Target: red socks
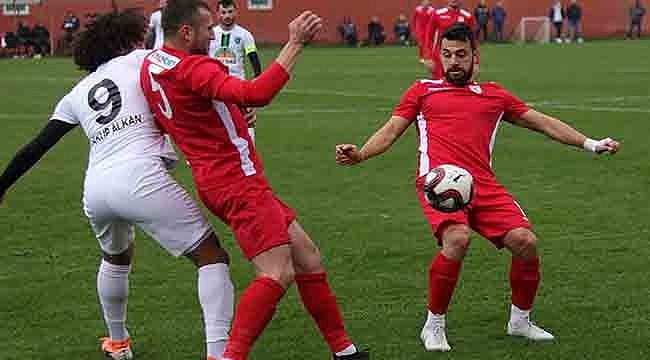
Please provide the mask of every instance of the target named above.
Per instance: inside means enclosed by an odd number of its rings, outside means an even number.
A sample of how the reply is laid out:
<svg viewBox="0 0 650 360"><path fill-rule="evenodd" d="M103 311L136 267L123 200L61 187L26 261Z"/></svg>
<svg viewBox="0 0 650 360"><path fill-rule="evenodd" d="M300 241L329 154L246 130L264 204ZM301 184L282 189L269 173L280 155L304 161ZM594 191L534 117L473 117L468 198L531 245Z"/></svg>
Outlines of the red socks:
<svg viewBox="0 0 650 360"><path fill-rule="evenodd" d="M510 276L510 283L512 295L512 304L523 310L530 310L532 307L540 281L540 264L539 257L535 257L530 259L524 259L512 257Z"/></svg>
<svg viewBox="0 0 650 360"><path fill-rule="evenodd" d="M429 310L434 314L446 314L458 279L462 262L448 259L440 252L435 258L432 263L429 272Z"/></svg>
<svg viewBox="0 0 650 360"><path fill-rule="evenodd" d="M249 286L242 295L236 309L233 323L229 340L223 357L227 359L236 360L245 360L247 357L255 341L273 317L278 303L285 293L285 289L276 281L267 277L257 277Z"/></svg>
<svg viewBox="0 0 650 360"><path fill-rule="evenodd" d="M341 351L353 344L346 333L341 313L334 294L329 286L326 273L303 274L296 274L295 280L300 296L305 307L317 324L322 335L328 344L332 352L336 353Z"/></svg>

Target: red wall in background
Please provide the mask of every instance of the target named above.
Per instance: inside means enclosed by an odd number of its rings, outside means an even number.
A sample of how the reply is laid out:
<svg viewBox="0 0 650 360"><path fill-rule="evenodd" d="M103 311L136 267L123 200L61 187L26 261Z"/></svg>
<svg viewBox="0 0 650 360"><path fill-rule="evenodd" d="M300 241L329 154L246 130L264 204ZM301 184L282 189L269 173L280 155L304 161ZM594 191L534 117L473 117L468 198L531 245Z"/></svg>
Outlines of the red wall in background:
<svg viewBox="0 0 650 360"><path fill-rule="evenodd" d="M367 35L365 29L369 18L374 15L379 16L385 27L390 39L392 38L392 25L400 12L410 16L412 10L419 0L375 0L273 0L274 9L253 11L247 9L245 0L238 0L240 12L239 22L252 31L258 42L280 43L286 41L287 23L302 10L310 9L321 15L325 21L325 29L319 38L320 42L339 42L336 28L344 16L350 16L360 29L362 39ZM627 21L628 0L607 1L603 0L580 0L583 7L583 26L586 37L622 37ZM32 6L30 16L18 17L31 25L41 21L56 37L60 36L63 17L69 11L75 13L83 22L86 13L110 11L110 0L44 0L44 5ZM512 31L522 16L546 16L552 0L504 0L505 6L509 14L507 32ZM157 5L159 0L117 0L121 7L141 7L150 13ZM0 15L0 32L14 29L14 18ZM464 0L466 8L473 8L479 0ZM447 2L443 0L434 0L435 5L442 6ZM644 30L648 31L648 16L646 16ZM492 6L497 0L488 0L488 5ZM217 0L207 0L213 7Z"/></svg>

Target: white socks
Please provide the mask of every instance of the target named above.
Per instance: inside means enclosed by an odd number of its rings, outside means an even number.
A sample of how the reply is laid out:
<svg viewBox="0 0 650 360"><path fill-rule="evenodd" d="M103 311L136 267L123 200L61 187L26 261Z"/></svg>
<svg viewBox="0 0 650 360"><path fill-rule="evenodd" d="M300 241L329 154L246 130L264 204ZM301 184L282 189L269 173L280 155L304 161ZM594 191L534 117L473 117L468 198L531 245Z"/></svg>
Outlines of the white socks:
<svg viewBox="0 0 650 360"><path fill-rule="evenodd" d="M510 323L513 324L519 324L523 321L529 321L530 314L530 310L522 310L517 307L518 306L512 305L511 304Z"/></svg>
<svg viewBox="0 0 650 360"><path fill-rule="evenodd" d="M230 278L229 270L227 265L221 263L203 266L198 269L198 294L204 317L206 342L207 346L207 356L221 358L224 352L230 326L234 310L234 288Z"/></svg>
<svg viewBox="0 0 650 360"><path fill-rule="evenodd" d="M126 340L129 336L126 326L126 313L129 289L128 278L131 267L128 265L115 265L102 260L97 276L97 289L105 320L112 341L121 341Z"/></svg>
<svg viewBox="0 0 650 360"><path fill-rule="evenodd" d="M446 315L444 314L434 314L430 311L428 311L427 319L425 323L424 327L431 329L438 327L446 328Z"/></svg>

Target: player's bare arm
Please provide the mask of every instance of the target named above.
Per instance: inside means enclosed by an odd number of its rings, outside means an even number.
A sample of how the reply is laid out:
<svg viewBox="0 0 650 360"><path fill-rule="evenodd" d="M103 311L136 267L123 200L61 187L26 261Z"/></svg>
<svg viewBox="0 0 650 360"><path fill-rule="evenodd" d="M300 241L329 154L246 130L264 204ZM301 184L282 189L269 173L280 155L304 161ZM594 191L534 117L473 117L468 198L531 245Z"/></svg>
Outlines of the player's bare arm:
<svg viewBox="0 0 650 360"><path fill-rule="evenodd" d="M610 138L606 138L601 140L595 140L587 137L580 132L564 122L541 112L531 109L522 115L520 119L514 121L514 124L542 133L555 140L564 144L576 146L598 154L605 153L613 154L617 153L620 147L620 143Z"/></svg>
<svg viewBox="0 0 650 360"><path fill-rule="evenodd" d="M357 146L352 144L340 144L336 146L336 162L340 165L354 165L381 154L388 150L394 143L404 132L409 126L411 122L404 118L397 116L392 116L386 123L386 124L371 136L363 147L359 150Z"/></svg>

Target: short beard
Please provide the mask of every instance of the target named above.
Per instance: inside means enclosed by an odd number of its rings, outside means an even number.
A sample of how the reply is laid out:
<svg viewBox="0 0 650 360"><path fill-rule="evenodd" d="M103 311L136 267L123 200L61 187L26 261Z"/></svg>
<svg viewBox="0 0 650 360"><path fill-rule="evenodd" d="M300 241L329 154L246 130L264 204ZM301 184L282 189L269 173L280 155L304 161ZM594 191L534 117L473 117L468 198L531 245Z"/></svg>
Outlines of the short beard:
<svg viewBox="0 0 650 360"><path fill-rule="evenodd" d="M471 81L473 74L474 64L473 61L469 69L463 77L459 79L454 79L450 77L449 71L445 72L445 79L450 83L457 86L461 87L466 85Z"/></svg>

